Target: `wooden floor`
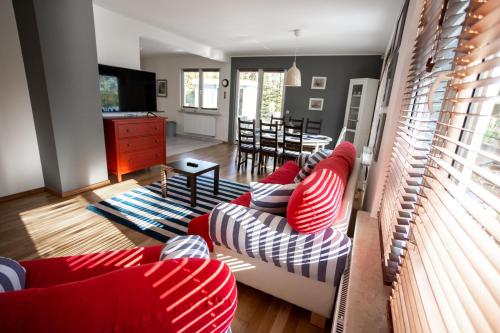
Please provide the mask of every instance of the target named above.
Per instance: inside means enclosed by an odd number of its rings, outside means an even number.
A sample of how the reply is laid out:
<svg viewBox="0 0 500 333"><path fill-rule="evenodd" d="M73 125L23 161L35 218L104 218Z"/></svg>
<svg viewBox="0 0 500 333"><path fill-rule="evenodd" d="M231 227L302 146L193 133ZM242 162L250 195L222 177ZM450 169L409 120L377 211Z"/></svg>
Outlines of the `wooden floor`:
<svg viewBox="0 0 500 333"><path fill-rule="evenodd" d="M0 255L19 260L71 255L159 244L156 240L91 212L86 209L88 204L103 200L136 187L159 180L159 168L153 168L144 171L124 176L124 181L68 198L60 199L46 192L39 193L0 203ZM249 287L239 284L238 289L239 294L237 315L232 324L233 332L237 333L280 332L295 332L299 333L328 332L309 324L309 312ZM220 177L244 183L261 178L256 172L253 176L249 171L238 173L234 162L236 151L233 145L221 144L169 157L169 162L182 158L191 157L212 161L220 164Z"/></svg>

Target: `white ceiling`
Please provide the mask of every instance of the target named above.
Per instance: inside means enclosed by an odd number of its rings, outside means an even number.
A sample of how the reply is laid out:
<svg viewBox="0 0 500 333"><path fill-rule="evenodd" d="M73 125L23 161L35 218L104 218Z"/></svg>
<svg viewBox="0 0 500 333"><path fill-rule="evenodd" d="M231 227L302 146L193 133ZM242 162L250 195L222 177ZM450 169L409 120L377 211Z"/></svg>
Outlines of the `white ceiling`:
<svg viewBox="0 0 500 333"><path fill-rule="evenodd" d="M95 3L110 10L144 22L221 51L230 56L271 55L287 55L292 53L296 44L299 55L382 54L385 50L404 0L209 0L184 0L180 1L166 0L94 0ZM141 38L142 54L165 53L176 53L180 52L175 45L169 45L169 41L158 41L148 40L143 42ZM292 30L301 28L301 34L296 43Z"/></svg>

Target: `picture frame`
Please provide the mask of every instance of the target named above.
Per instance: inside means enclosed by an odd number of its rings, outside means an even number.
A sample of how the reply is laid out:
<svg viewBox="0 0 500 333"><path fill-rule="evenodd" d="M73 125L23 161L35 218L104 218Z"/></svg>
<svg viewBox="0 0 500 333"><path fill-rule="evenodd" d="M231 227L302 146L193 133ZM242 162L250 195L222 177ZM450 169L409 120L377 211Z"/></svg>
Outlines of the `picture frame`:
<svg viewBox="0 0 500 333"><path fill-rule="evenodd" d="M311 82L311 89L322 90L326 89L327 77L325 77L313 76Z"/></svg>
<svg viewBox="0 0 500 333"><path fill-rule="evenodd" d="M167 80L165 79L159 79L161 80L156 80L156 85L157 97L168 97L168 89Z"/></svg>
<svg viewBox="0 0 500 333"><path fill-rule="evenodd" d="M324 99L322 98L310 98L309 101L309 110L316 111L322 111L323 109Z"/></svg>

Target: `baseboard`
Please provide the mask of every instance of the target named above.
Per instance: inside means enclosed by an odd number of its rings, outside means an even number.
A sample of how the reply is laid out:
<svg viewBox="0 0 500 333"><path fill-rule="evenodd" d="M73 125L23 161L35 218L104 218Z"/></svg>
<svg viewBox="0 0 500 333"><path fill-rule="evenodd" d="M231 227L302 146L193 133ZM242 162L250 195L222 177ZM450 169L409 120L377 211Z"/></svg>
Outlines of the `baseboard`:
<svg viewBox="0 0 500 333"><path fill-rule="evenodd" d="M34 194L41 193L45 191L45 188L43 187L39 187L41 188L37 188L21 192L5 196L1 197L0 198L0 203L8 201L17 199Z"/></svg>
<svg viewBox="0 0 500 333"><path fill-rule="evenodd" d="M61 198L65 198L68 197L88 191L103 187L108 185L112 183L111 182L108 178L107 180L93 184L80 188L69 191L64 192L60 192L55 190L48 187L44 187L46 191Z"/></svg>

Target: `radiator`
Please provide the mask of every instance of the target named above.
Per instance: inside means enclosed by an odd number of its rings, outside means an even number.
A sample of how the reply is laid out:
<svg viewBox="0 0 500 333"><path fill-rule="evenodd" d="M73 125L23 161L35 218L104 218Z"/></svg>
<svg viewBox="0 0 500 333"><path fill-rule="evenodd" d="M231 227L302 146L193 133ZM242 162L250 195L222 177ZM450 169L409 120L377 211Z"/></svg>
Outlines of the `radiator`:
<svg viewBox="0 0 500 333"><path fill-rule="evenodd" d="M344 324L345 324L346 309L347 297L349 281L350 255L349 256L346 264L346 268L342 275L337 294L336 305L334 310L332 330L332 333L343 333L345 328Z"/></svg>
<svg viewBox="0 0 500 333"><path fill-rule="evenodd" d="M201 115L197 114L192 114L184 113L184 132L187 133L200 135L211 136L215 137L216 131L216 117L214 116Z"/></svg>

